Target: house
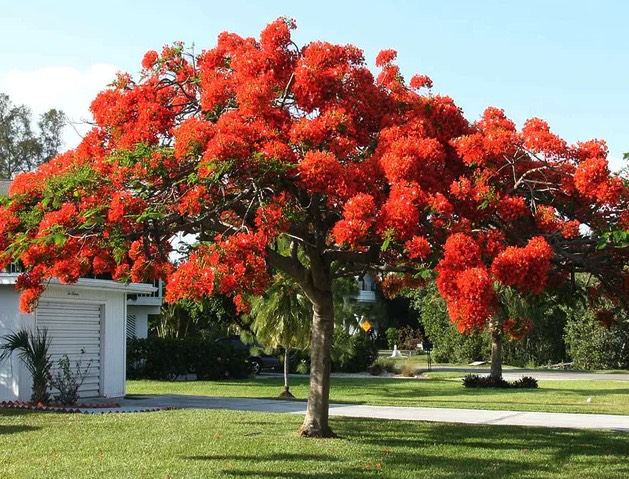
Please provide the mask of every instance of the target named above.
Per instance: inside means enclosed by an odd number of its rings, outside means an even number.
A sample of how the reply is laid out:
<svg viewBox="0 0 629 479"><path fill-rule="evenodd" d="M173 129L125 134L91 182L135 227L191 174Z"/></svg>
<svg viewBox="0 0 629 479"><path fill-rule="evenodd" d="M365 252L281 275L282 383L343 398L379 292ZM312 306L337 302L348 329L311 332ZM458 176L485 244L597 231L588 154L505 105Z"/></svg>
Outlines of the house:
<svg viewBox="0 0 629 479"><path fill-rule="evenodd" d="M368 273L358 278L358 294L355 300L359 303L374 303L377 301L376 296L376 287L377 285L373 275Z"/></svg>
<svg viewBox="0 0 629 479"><path fill-rule="evenodd" d="M164 285L162 280L153 282L154 291L147 293L142 293L129 296L127 300L127 315L126 334L127 338L146 338L148 334L149 320L149 316L159 316L163 302Z"/></svg>
<svg viewBox="0 0 629 479"><path fill-rule="evenodd" d="M99 397L110 398L122 397L125 393L125 359L126 355L127 319L132 317L134 326L159 309L157 302L161 305L161 288L158 296L152 284L125 284L103 279L82 278L75 284L65 285L52 280L42 295L34 314L24 314L19 311L19 293L14 286L20 273L17 265L12 265L0 273L0 337L23 328L32 330L46 328L51 341L50 353L52 362L56 365L59 358L67 354L73 366L79 359L83 367L90 365L87 377L79 392L82 399ZM14 353L10 359L0 363L0 401L16 400L27 401L31 394L31 376ZM8 181L0 179L0 194L8 194Z"/></svg>

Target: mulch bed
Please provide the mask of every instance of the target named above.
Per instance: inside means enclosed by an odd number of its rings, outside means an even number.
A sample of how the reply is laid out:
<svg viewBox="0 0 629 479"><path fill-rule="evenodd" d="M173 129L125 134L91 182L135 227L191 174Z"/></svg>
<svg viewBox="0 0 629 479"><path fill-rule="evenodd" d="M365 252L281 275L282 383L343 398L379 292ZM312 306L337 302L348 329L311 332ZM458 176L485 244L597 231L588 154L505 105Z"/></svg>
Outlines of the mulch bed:
<svg viewBox="0 0 629 479"><path fill-rule="evenodd" d="M82 403L72 406L64 406L60 404L47 404L17 401L1 401L0 408L15 409L38 411L56 412L61 413L81 413L86 414L99 412L104 413L120 413L143 412L150 412L162 410L173 410L178 408L173 407L139 408L123 408L117 403L100 403L96 404L86 403ZM116 408L122 408L117 411ZM97 410L102 409L102 411Z"/></svg>

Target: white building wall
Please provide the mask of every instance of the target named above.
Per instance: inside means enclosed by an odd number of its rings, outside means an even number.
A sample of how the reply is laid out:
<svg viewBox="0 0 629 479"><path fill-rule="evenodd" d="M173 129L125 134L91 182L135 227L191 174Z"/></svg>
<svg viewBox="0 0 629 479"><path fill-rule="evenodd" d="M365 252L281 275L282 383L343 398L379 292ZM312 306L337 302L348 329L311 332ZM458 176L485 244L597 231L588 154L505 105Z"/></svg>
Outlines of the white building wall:
<svg viewBox="0 0 629 479"><path fill-rule="evenodd" d="M148 316L160 314L160 306L136 305L129 301L127 304L127 314L135 316L135 328L133 336L139 338L146 338L148 334Z"/></svg>
<svg viewBox="0 0 629 479"><path fill-rule="evenodd" d="M28 372L15 353L11 358L7 359L0 364L0 401L22 400L26 401L30 399L31 391L31 379ZM14 284L0 284L0 337L23 328L34 328L34 316L19 313L19 297L16 292Z"/></svg>

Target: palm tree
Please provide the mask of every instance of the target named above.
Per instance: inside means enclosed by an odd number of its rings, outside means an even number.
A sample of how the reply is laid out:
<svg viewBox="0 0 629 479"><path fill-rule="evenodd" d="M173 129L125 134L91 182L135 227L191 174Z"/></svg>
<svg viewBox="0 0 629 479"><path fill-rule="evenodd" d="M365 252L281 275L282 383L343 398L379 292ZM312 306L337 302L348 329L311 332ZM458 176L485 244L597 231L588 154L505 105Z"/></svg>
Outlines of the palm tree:
<svg viewBox="0 0 629 479"><path fill-rule="evenodd" d="M50 345L50 341L46 329L42 330L38 329L34 332L23 329L17 332L6 335L0 338L0 362L9 357L14 351L18 351L19 357L28 370L31 374L33 383L32 388L31 402L46 404L50 401L49 388L49 384L50 372L52 365L48 352Z"/></svg>
<svg viewBox="0 0 629 479"><path fill-rule="evenodd" d="M290 349L306 349L309 344L312 314L311 303L297 286L281 274L277 274L264 296L255 297L252 301L249 316L251 320L251 328L261 342L272 348L284 348L284 391L279 395L283 398L295 399L289 390L288 367Z"/></svg>

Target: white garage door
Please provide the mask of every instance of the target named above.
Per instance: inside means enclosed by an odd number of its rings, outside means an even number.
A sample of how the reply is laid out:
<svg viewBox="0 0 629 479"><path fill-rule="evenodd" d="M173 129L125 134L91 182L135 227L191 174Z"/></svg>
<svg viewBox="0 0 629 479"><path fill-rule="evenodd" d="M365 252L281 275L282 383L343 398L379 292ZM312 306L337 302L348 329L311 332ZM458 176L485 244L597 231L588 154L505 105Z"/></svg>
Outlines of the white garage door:
<svg viewBox="0 0 629 479"><path fill-rule="evenodd" d="M80 397L84 398L101 396L101 370L100 366L101 346L101 331L102 309L100 305L94 304L69 303L48 301L40 301L36 311L37 327L41 329L46 328L51 341L50 353L53 364L53 376L57 372L58 360L64 354L68 354L72 371L76 372L76 361L81 360L81 369L84 370L90 364L89 372L83 384L79 390Z"/></svg>

